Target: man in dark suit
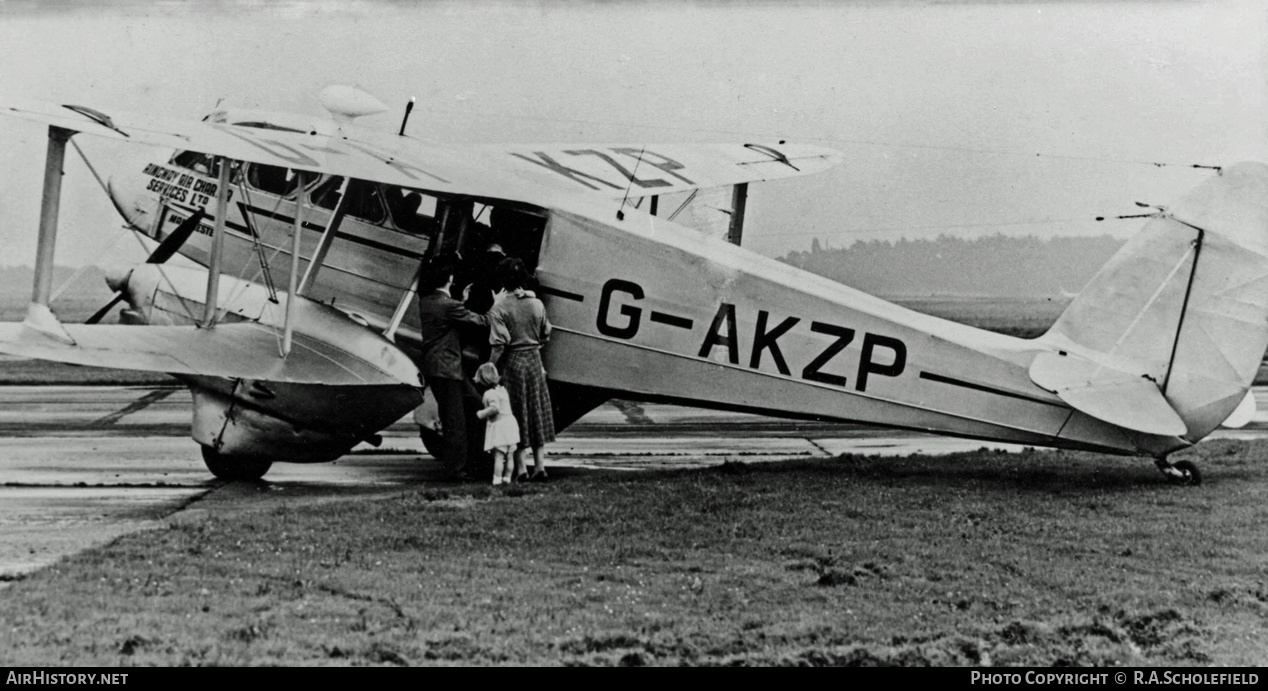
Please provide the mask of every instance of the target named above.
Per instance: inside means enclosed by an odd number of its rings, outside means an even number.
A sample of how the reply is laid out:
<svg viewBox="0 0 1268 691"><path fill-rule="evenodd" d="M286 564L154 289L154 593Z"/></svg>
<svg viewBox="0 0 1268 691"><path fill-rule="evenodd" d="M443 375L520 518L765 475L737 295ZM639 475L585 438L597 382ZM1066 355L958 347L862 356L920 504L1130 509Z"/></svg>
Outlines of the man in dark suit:
<svg viewBox="0 0 1268 691"><path fill-rule="evenodd" d="M450 260L439 260L428 265L420 277L419 306L422 353L421 369L424 380L433 393L438 406L444 441L442 464L452 479L461 480L470 479L465 472L469 448L480 453L482 430L477 424L468 424L480 406L480 396L463 372L459 331L464 328L487 329L487 317L470 311L449 294L456 268Z"/></svg>

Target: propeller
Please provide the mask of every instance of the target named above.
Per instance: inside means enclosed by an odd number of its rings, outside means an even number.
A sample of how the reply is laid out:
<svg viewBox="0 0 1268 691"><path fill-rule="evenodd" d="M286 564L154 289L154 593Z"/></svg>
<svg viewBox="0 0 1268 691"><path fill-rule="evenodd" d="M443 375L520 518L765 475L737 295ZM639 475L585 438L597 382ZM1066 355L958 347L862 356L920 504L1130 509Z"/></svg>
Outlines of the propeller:
<svg viewBox="0 0 1268 691"><path fill-rule="evenodd" d="M145 263L152 264L163 264L179 250L192 234L207 215L204 209L201 208L179 225L165 238L160 243L147 258ZM120 288L112 300L87 319L84 324L95 324L101 321L125 296L125 291Z"/></svg>

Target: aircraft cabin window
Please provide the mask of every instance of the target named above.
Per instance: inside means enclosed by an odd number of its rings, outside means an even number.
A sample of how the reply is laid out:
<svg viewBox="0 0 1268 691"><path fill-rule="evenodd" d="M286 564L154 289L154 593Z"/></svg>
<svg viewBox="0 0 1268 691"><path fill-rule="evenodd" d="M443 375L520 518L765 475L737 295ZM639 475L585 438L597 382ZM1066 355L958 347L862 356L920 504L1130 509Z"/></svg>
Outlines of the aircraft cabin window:
<svg viewBox="0 0 1268 691"><path fill-rule="evenodd" d="M386 213L382 196L377 183L356 179L352 179L348 186L347 214L359 218L373 224L382 224L386 218Z"/></svg>
<svg viewBox="0 0 1268 691"><path fill-rule="evenodd" d="M337 205L339 198L339 189L344 178L333 176L328 178L310 192L309 199L315 206L329 210L333 210Z"/></svg>
<svg viewBox="0 0 1268 691"><path fill-rule="evenodd" d="M386 197L394 225L399 229L409 233L431 235L436 228L436 198L419 192L391 186L384 186L383 191Z"/></svg>
<svg viewBox="0 0 1268 691"><path fill-rule="evenodd" d="M383 197L377 183L354 179L349 184L347 190L348 198L345 208L345 213L372 224L382 225L387 217ZM344 178L332 176L312 190L310 197L313 203L320 208L334 210L339 202L339 188L342 184Z"/></svg>
<svg viewBox="0 0 1268 691"><path fill-rule="evenodd" d="M247 182L252 187L282 197L290 195L295 190L297 179L290 170L281 167L255 163L250 163L247 168Z"/></svg>

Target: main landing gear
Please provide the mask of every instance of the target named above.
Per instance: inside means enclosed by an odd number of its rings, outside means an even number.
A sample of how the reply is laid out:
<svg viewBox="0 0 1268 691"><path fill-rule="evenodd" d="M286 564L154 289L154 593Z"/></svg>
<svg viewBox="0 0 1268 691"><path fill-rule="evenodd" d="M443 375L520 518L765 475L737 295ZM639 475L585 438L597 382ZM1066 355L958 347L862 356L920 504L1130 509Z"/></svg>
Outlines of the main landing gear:
<svg viewBox="0 0 1268 691"><path fill-rule="evenodd" d="M1185 486L1196 486L1201 484L1202 476L1196 464L1187 460L1177 462L1172 464L1164 457L1156 459L1156 465L1163 473L1167 480L1173 484Z"/></svg>
<svg viewBox="0 0 1268 691"><path fill-rule="evenodd" d="M204 461L207 467L216 478L227 481L234 481L238 480L255 481L263 477L271 467L272 460L267 458L246 458L234 456L224 456L214 449L205 445L201 447Z"/></svg>

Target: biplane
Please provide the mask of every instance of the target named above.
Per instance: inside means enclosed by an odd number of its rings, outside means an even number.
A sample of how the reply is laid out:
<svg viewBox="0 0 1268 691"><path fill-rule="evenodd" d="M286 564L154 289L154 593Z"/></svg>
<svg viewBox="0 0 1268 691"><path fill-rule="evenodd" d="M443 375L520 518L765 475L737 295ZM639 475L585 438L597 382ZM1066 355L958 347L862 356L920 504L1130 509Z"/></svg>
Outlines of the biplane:
<svg viewBox="0 0 1268 691"><path fill-rule="evenodd" d="M1255 162L1226 166L1173 206L1156 208L1140 230L1081 291L1046 335L1032 340L1012 338L918 313L741 248L749 183L821 172L842 159L831 149L779 140L733 144L461 146L424 141L405 133L364 128L355 120L387 110L380 101L351 87L329 87L320 95L327 117L222 109L200 120L181 121L70 104L8 100L0 113L48 125L48 143L31 304L24 322L0 324L0 352L75 364L168 372L193 391L192 435L213 475L224 479L260 478L274 462L333 461L418 406L425 393L417 368L417 315L410 309L426 260L443 252L474 253L493 233L536 274L555 332L544 355L559 429L613 397L826 421L857 422L972 438L1149 457L1176 483L1199 483L1199 468L1167 459L1222 425L1244 424L1255 410L1249 388L1268 344L1268 167ZM116 324L101 323L113 302L84 324L62 323L49 307L61 177L67 143L77 132L158 148L147 163L113 170L105 187L129 226L159 243L147 262L108 279L124 306ZM677 219L698 195L720 193L721 225L692 228ZM177 252L193 260L198 269L164 263Z"/></svg>

